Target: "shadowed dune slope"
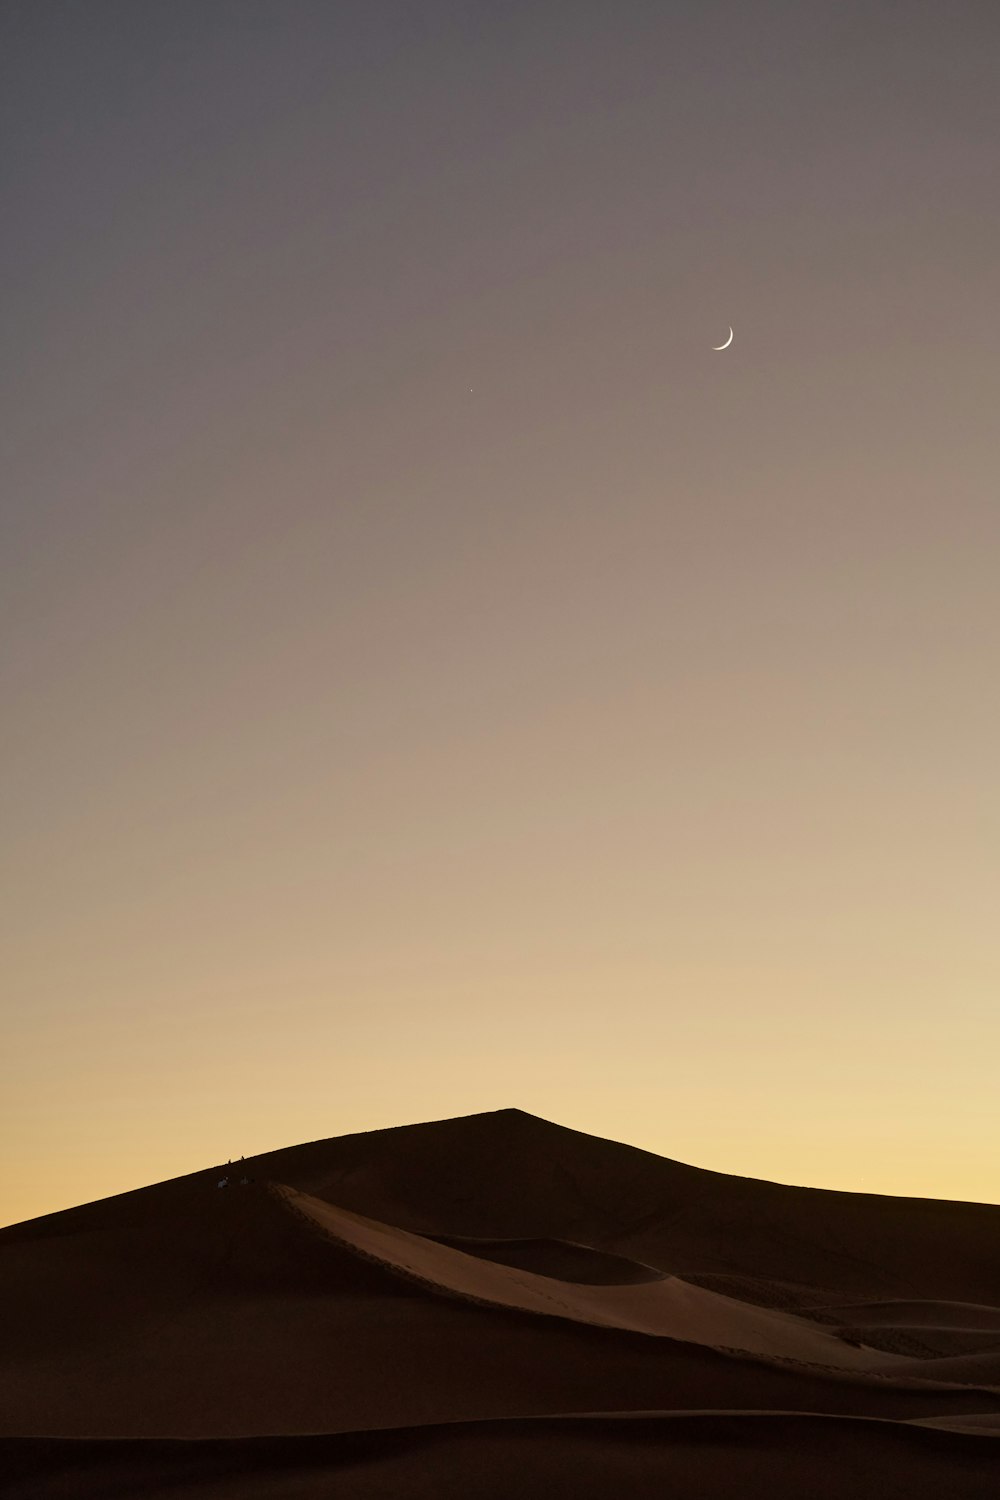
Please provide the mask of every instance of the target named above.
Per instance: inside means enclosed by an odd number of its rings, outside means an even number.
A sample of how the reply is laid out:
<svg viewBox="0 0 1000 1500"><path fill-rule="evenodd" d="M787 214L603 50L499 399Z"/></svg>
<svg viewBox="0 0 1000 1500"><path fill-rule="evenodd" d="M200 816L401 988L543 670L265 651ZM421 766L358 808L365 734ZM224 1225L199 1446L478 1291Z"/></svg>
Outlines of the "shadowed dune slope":
<svg viewBox="0 0 1000 1500"><path fill-rule="evenodd" d="M890 1354L927 1361L969 1355L993 1355L994 1367L1000 1367L1000 1309L978 1304L934 1301L907 1301L890 1299L883 1303L869 1303L817 1309L824 1322L829 1322L838 1336ZM924 1374L929 1376L931 1366L928 1362L924 1367Z"/></svg>
<svg viewBox="0 0 1000 1500"><path fill-rule="evenodd" d="M914 1375L923 1380L938 1380L977 1386L981 1389L990 1389L1000 1394L1000 1348L984 1352L976 1352L936 1357L911 1357L897 1360L887 1368L887 1373L909 1376Z"/></svg>
<svg viewBox="0 0 1000 1500"><path fill-rule="evenodd" d="M889 1299L883 1302L870 1304L852 1304L823 1308L824 1312L835 1316L838 1321L871 1328L881 1326L904 1326L973 1331L986 1334L995 1333L1000 1343L1000 1308L986 1305L931 1300L913 1301Z"/></svg>
<svg viewBox="0 0 1000 1500"><path fill-rule="evenodd" d="M706 1496L789 1497L829 1500L878 1494L880 1500L981 1500L995 1493L1000 1447L987 1425L949 1423L923 1425L784 1413L706 1411L686 1414L647 1413L450 1424L331 1436L193 1443L0 1442L0 1458L11 1478L10 1499L107 1500L130 1493L152 1500L301 1500L337 1495L359 1500L510 1500L513 1496L554 1500L604 1500L610 1496L704 1500Z"/></svg>
<svg viewBox="0 0 1000 1500"><path fill-rule="evenodd" d="M934 1428L939 1430L976 1432L1000 1435L1000 1413L970 1413L960 1417L949 1417L918 1419L910 1419L909 1425Z"/></svg>

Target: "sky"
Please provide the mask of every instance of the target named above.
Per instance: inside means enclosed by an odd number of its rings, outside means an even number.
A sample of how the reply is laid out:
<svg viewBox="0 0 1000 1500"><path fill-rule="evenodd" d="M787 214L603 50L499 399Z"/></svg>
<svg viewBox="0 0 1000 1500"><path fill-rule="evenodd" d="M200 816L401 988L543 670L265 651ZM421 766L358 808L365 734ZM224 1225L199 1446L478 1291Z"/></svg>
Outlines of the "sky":
<svg viewBox="0 0 1000 1500"><path fill-rule="evenodd" d="M719 1172L860 1191L998 1202L1000 752L996 327L1000 281L996 180L1000 14L992 0L503 0L5 0L0 12L2 502L0 506L0 980L0 1222L7 1223L298 1141L510 1106Z"/></svg>

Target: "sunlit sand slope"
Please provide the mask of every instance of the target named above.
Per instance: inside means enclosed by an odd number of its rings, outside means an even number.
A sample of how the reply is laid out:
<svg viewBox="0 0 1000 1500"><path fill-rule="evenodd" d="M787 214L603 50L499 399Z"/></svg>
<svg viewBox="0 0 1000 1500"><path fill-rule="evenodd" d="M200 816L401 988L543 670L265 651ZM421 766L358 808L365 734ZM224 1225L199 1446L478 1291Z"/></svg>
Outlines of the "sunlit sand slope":
<svg viewBox="0 0 1000 1500"><path fill-rule="evenodd" d="M689 1284L674 1275L627 1285L584 1285L517 1270L355 1214L279 1184L275 1190L289 1206L336 1242L432 1291L480 1303L723 1348L848 1369L877 1370L892 1363L891 1357L847 1345L824 1327L788 1313L756 1307Z"/></svg>

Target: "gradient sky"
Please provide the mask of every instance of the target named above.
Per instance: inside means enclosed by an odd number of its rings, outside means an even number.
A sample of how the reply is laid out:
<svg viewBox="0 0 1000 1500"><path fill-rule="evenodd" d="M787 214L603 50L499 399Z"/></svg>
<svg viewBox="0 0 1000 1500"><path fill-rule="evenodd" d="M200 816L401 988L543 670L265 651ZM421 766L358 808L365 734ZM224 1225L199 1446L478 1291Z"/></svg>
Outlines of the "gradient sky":
<svg viewBox="0 0 1000 1500"><path fill-rule="evenodd" d="M10 1222L254 1152L319 1137L512 1105L707 1168L810 1185L996 1201L1000 1098L997 338L1000 11L994 0L564 0L5 0L0 15L4 307L0 631L3 752L0 1222Z"/></svg>

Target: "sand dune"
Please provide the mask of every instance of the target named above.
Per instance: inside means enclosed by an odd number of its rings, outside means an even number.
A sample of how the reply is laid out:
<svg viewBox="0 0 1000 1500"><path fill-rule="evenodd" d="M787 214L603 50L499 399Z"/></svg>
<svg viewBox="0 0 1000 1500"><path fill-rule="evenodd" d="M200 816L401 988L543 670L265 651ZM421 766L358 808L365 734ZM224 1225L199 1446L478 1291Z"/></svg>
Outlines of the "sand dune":
<svg viewBox="0 0 1000 1500"><path fill-rule="evenodd" d="M910 1419L911 1425L954 1431L976 1431L989 1434L995 1432L1000 1436L1000 1414L993 1412L967 1414L959 1417L949 1417Z"/></svg>
<svg viewBox="0 0 1000 1500"><path fill-rule="evenodd" d="M985 1305L929 1300L920 1302L888 1299L884 1302L817 1309L838 1337L912 1361L922 1361L924 1375L930 1372L929 1361L952 1357L992 1353L1000 1363L1000 1310Z"/></svg>
<svg viewBox="0 0 1000 1500"><path fill-rule="evenodd" d="M293 1147L248 1161L221 1191L218 1167L0 1231L0 1433L16 1496L148 1495L242 1497L593 1494L857 1495L864 1474L879 1470L879 1495L986 1495L1000 1482L1000 1210L987 1206L817 1192L703 1172L509 1110Z"/></svg>
<svg viewBox="0 0 1000 1500"><path fill-rule="evenodd" d="M835 1316L837 1321L865 1327L896 1326L939 1328L1000 1334L1000 1308L987 1305L932 1300L910 1301L888 1299L883 1302L827 1307L822 1310Z"/></svg>
<svg viewBox="0 0 1000 1500"><path fill-rule="evenodd" d="M344 1494L363 1500L405 1496L421 1500L505 1500L519 1495L588 1500L617 1496L703 1500L707 1496L809 1496L811 1500L842 1500L851 1493L896 1500L936 1495L955 1500L981 1500L995 1492L999 1446L987 1419L921 1424L793 1413L701 1411L465 1422L339 1435L221 1441L0 1442L0 1457L12 1479L11 1500L51 1494L65 1500L106 1500L139 1493L151 1500L175 1500L179 1494L204 1500L290 1500Z"/></svg>
<svg viewBox="0 0 1000 1500"><path fill-rule="evenodd" d="M427 1237L481 1259L566 1281L587 1284L635 1284L662 1279L666 1273L654 1267L570 1241L551 1238L519 1238L493 1239L470 1236L452 1236L437 1235Z"/></svg>
<svg viewBox="0 0 1000 1500"><path fill-rule="evenodd" d="M939 1380L977 1386L982 1389L993 1389L1000 1393L1000 1349L983 1352L915 1359L911 1358L896 1361L889 1369L895 1375L915 1375L922 1380Z"/></svg>
<svg viewBox="0 0 1000 1500"><path fill-rule="evenodd" d="M785 1312L762 1309L689 1284L674 1275L625 1285L570 1283L502 1265L349 1212L279 1184L274 1189L289 1206L336 1242L435 1293L458 1296L468 1301L744 1352L764 1354L837 1368L875 1370L892 1363L891 1358L846 1344L825 1328Z"/></svg>

